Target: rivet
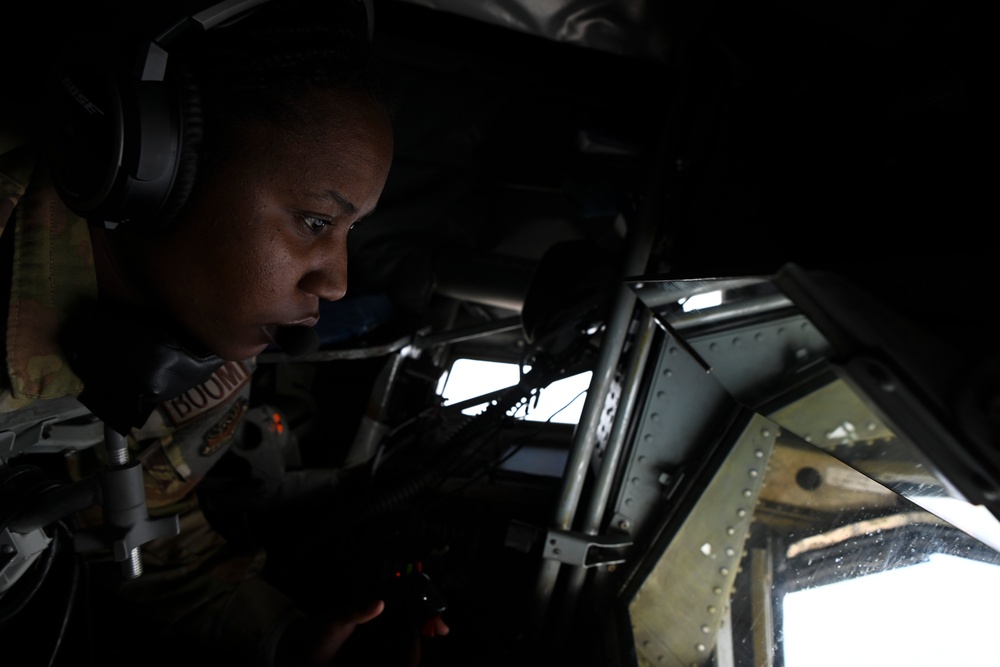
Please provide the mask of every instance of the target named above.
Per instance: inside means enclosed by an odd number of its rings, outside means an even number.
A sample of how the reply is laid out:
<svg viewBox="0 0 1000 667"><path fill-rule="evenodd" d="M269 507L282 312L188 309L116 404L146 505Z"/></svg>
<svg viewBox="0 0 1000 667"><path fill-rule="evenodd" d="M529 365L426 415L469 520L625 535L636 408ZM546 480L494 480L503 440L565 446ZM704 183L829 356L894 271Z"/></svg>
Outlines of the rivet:
<svg viewBox="0 0 1000 667"><path fill-rule="evenodd" d="M723 591L721 587L715 586L717 587L713 587L713 593L716 595L721 595Z"/></svg>
<svg viewBox="0 0 1000 667"><path fill-rule="evenodd" d="M726 555L731 557L735 555L735 551L732 547L728 547L724 550Z"/></svg>
<svg viewBox="0 0 1000 667"><path fill-rule="evenodd" d="M739 509L738 509L736 513L738 517L745 517L747 513L745 509L741 508Z"/></svg>
<svg viewBox="0 0 1000 667"><path fill-rule="evenodd" d="M663 370L662 375L665 377L671 377L672 375L672 370L670 369L667 369Z"/></svg>
<svg viewBox="0 0 1000 667"><path fill-rule="evenodd" d="M714 351L718 348L717 343L713 342L709 344L709 349L710 351Z"/></svg>
<svg viewBox="0 0 1000 667"><path fill-rule="evenodd" d="M631 526L630 521L624 519L619 522L619 527L623 530L628 530Z"/></svg>
<svg viewBox="0 0 1000 667"><path fill-rule="evenodd" d="M763 458L764 454L763 450L759 449L755 450L754 455L757 458Z"/></svg>
<svg viewBox="0 0 1000 667"><path fill-rule="evenodd" d="M639 484L640 480L639 477L634 477L631 479L631 483L635 485Z"/></svg>
<svg viewBox="0 0 1000 667"><path fill-rule="evenodd" d="M734 527L731 526L726 528L726 531L728 535L734 535L736 531Z"/></svg>
<svg viewBox="0 0 1000 667"><path fill-rule="evenodd" d="M735 337L732 341L732 345L735 347L741 346L742 342L740 338L739 337Z"/></svg>
<svg viewBox="0 0 1000 667"><path fill-rule="evenodd" d="M711 605L707 607L707 609L708 613L713 615L716 613L717 609L715 606Z"/></svg>
<svg viewBox="0 0 1000 667"><path fill-rule="evenodd" d="M720 574L724 576L728 575L730 572L729 568L723 567L719 569Z"/></svg>
<svg viewBox="0 0 1000 667"><path fill-rule="evenodd" d="M761 333L756 333L754 337L756 341L760 341L763 340L763 334Z"/></svg>
<svg viewBox="0 0 1000 667"><path fill-rule="evenodd" d="M696 650L700 652L704 652L706 650L706 646L700 643L695 645Z"/></svg>
<svg viewBox="0 0 1000 667"><path fill-rule="evenodd" d="M701 628L702 633L706 634L710 633L711 629L708 625L702 625Z"/></svg>
<svg viewBox="0 0 1000 667"><path fill-rule="evenodd" d="M748 474L750 477L755 478L757 477L759 473L756 469L751 468L750 470L749 468Z"/></svg>
<svg viewBox="0 0 1000 667"><path fill-rule="evenodd" d="M625 505L630 507L634 505L634 499L630 498L626 498L625 501Z"/></svg>
<svg viewBox="0 0 1000 667"><path fill-rule="evenodd" d="M742 494L744 497L748 497L752 496L752 491L749 489L743 489Z"/></svg>
<svg viewBox="0 0 1000 667"><path fill-rule="evenodd" d="M662 399L666 398L666 392L662 391L658 391L656 395L657 399Z"/></svg>
<svg viewBox="0 0 1000 667"><path fill-rule="evenodd" d="M761 435L766 438L770 437L770 430L766 427L761 429Z"/></svg>

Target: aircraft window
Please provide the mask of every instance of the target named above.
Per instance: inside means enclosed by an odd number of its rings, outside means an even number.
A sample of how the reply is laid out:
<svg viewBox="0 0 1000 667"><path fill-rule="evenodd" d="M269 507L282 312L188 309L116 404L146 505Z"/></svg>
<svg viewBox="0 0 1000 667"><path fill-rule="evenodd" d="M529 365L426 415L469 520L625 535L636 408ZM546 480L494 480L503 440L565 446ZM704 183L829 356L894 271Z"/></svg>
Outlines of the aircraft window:
<svg viewBox="0 0 1000 667"><path fill-rule="evenodd" d="M943 554L931 554L925 562L898 569L787 594L783 602L783 642L786 667L839 667L843 665L878 665L899 664L933 667L946 664L975 665L994 652L993 602L1000 593L1000 566ZM859 604L858 600L882 600L884 604ZM929 610L961 610L961 613L929 613Z"/></svg>
<svg viewBox="0 0 1000 667"><path fill-rule="evenodd" d="M629 605L639 664L732 667L908 664L913 665L973 664L993 651L986 625L992 616L985 606L1000 594L1000 554L996 550L758 414L732 450ZM768 428L778 434L770 447L754 435ZM744 514L723 510L739 505L741 496L750 510ZM931 638L940 638L940 653L933 653ZM921 637L920 645L908 646L913 637ZM758 487L751 480L764 477Z"/></svg>
<svg viewBox="0 0 1000 667"><path fill-rule="evenodd" d="M995 655L985 604L1000 595L1000 524L988 508L969 502L936 463L947 460L949 432L920 429L927 414L903 382L883 382L882 389L859 383L850 358L838 357L814 321L768 279L751 278L635 283L637 294L683 346L669 345L658 362L650 399L640 420L628 473L641 481L646 473L638 454L669 471L681 469L713 441L683 420L693 410L685 395L695 396L702 414L729 414L726 400L749 412L747 423L726 434L722 460L714 459L691 496L672 500L684 511L675 517L665 502L633 492L627 495L648 514L632 510L633 523L662 515L665 522L626 597L637 665L714 667L981 664ZM722 288L722 302L687 305ZM931 652L932 639L942 638L944 654ZM686 394L671 384L683 380ZM618 513L631 509L619 502Z"/></svg>
<svg viewBox="0 0 1000 667"><path fill-rule="evenodd" d="M516 385L520 378L520 368L517 364L496 362L476 359L464 358L456 360L439 384L438 392L446 406L483 396L497 390ZM537 403L533 401L521 407L512 415L528 421L576 424L579 420L592 373L588 371L552 383L540 392ZM462 409L463 414L476 415L488 405L485 401ZM525 366L525 372L531 369Z"/></svg>

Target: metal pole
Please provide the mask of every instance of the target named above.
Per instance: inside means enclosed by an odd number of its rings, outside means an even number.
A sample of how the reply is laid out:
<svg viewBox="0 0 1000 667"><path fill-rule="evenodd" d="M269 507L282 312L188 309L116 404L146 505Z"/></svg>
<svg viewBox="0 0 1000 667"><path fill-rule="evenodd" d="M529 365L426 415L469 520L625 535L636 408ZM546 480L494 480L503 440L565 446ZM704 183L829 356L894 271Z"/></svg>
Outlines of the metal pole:
<svg viewBox="0 0 1000 667"><path fill-rule="evenodd" d="M639 394L639 384L648 359L656 326L651 310L644 310L641 314L634 344L627 364L621 397L605 455L586 511L581 522L581 531L590 534L597 534L610 494L615 472L623 450L629 422Z"/></svg>
<svg viewBox="0 0 1000 667"><path fill-rule="evenodd" d="M606 397L621 353L636 300L635 292L620 282L612 313L609 317L600 353L564 474L563 485L552 526L558 530L570 530L581 492ZM664 217L663 202L673 185L673 180L684 165L677 157L677 147L683 109L686 105L685 94L688 87L688 74L683 71L656 148L655 165L646 188L646 197L633 225L629 226L625 258L622 267L622 280L646 274L657 227ZM535 591L534 628L542 628L548 613L548 608L560 571L560 561L543 559Z"/></svg>
<svg viewBox="0 0 1000 667"><path fill-rule="evenodd" d="M638 397L640 380L647 362L656 325L651 311L647 309L642 312L637 330L636 337L627 362L622 392L605 454L586 508L580 522L580 532L591 535L598 535L624 445L629 423ZM563 604L564 618L569 618L586 581L587 569L581 566L569 571Z"/></svg>
<svg viewBox="0 0 1000 667"><path fill-rule="evenodd" d="M563 477L563 486L552 523L554 530L570 530L581 494L605 404L632 318L636 299L633 291L624 284L620 284L607 321L599 354ZM645 272L651 248L652 237L655 229L651 216L641 214L628 231L626 254L622 267L622 278L641 274ZM534 625L539 628L544 622L561 565L559 561L544 559L542 563L535 592Z"/></svg>
<svg viewBox="0 0 1000 667"><path fill-rule="evenodd" d="M505 332L521 329L523 325L521 317L517 315L511 317L462 328L445 331L426 336L418 335L414 338L413 347L419 350L423 350L441 345L456 343Z"/></svg>

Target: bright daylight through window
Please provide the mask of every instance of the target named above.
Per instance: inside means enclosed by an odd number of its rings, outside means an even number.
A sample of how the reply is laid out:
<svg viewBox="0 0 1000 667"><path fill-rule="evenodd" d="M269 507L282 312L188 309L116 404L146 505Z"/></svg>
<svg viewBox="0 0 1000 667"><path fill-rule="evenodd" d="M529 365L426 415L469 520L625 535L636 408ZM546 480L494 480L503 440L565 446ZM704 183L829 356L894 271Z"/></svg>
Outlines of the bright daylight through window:
<svg viewBox="0 0 1000 667"><path fill-rule="evenodd" d="M1000 566L944 554L932 554L926 562L788 594L784 599L783 651L785 667L821 667L906 665L910 667L939 667L943 665L986 666L995 664L995 601L1000 594ZM865 603L879 599L883 604Z"/></svg>
<svg viewBox="0 0 1000 667"><path fill-rule="evenodd" d="M518 364L494 362L472 359L457 359L450 370L442 379L437 390L445 405L456 403L517 384L521 376ZM540 392L537 405L532 400L528 406L521 407L514 415L529 421L575 424L579 421L587 389L590 383L592 372L588 371L552 383ZM462 414L475 415L487 407L485 402L464 409Z"/></svg>

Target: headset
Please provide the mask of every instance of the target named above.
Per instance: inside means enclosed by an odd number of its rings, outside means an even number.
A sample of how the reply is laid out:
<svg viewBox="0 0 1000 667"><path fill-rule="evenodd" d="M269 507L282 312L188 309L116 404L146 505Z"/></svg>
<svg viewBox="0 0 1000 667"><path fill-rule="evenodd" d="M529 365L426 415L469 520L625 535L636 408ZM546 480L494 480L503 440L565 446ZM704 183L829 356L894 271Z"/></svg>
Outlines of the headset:
<svg viewBox="0 0 1000 667"><path fill-rule="evenodd" d="M269 0L224 0L200 12L180 19L143 45L133 59L131 71L120 73L107 63L97 63L87 58L66 58L55 67L48 80L46 106L49 115L44 139L46 161L54 186L65 204L75 213L90 220L113 224L140 221L145 226L161 228L180 210L193 188L202 131L200 98L194 78L182 64L168 66L170 45L182 35L233 25ZM373 26L373 0L355 0L364 5L369 41Z"/></svg>

